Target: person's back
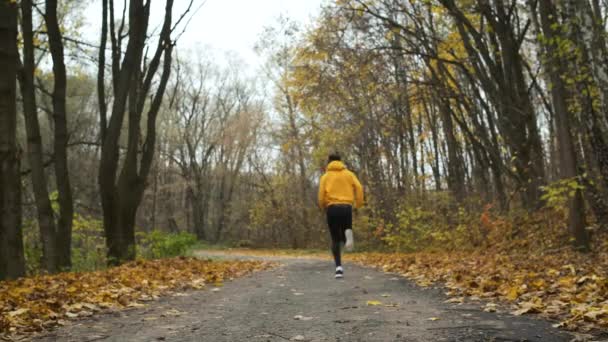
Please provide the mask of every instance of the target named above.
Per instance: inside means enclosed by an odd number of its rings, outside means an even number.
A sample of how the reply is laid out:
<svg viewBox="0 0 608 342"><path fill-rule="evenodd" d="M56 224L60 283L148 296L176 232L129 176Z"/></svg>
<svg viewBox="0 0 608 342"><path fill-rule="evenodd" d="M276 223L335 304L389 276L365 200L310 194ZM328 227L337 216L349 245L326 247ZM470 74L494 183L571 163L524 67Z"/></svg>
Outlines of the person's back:
<svg viewBox="0 0 608 342"><path fill-rule="evenodd" d="M320 191L324 191L320 195L319 199L321 208L326 208L331 205L340 204L344 204L351 205L356 204L357 209L363 205L363 193L362 188L358 180L354 174L346 168L344 164L340 161L331 161L328 166L326 173L322 176L321 181Z"/></svg>
<svg viewBox="0 0 608 342"><path fill-rule="evenodd" d="M362 206L364 198L362 186L356 176L350 171L345 166L341 161L340 155L335 154L329 155L329 162L326 172L321 178L318 199L320 208L326 211L327 219L332 241L331 247L336 266L336 278L341 278L343 274L343 270L341 264L341 257L340 244L345 242L347 249L352 249L353 245L352 222L352 208L353 204L358 208Z"/></svg>

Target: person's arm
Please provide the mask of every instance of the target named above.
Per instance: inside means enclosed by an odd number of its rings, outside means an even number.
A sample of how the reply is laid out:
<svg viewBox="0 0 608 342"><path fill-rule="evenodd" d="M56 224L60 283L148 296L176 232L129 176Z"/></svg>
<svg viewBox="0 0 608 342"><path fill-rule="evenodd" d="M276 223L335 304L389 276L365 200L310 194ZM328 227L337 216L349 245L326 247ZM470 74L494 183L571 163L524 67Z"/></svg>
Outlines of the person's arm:
<svg viewBox="0 0 608 342"><path fill-rule="evenodd" d="M352 174L354 188L355 190L355 204L356 208L360 208L363 206L364 202L364 195L363 188L360 182L354 173L350 173Z"/></svg>
<svg viewBox="0 0 608 342"><path fill-rule="evenodd" d="M326 194L325 187L325 180L326 178L324 174L321 178L319 187L318 196L318 201L319 209L320 207L323 211L325 208L325 192Z"/></svg>

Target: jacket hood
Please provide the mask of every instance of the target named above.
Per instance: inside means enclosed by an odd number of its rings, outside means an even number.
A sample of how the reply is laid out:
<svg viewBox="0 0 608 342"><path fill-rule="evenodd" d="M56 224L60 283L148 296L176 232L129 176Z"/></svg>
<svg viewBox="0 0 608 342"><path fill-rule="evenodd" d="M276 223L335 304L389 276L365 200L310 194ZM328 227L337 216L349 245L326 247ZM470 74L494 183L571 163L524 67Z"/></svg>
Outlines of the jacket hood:
<svg viewBox="0 0 608 342"><path fill-rule="evenodd" d="M327 169L329 171L341 171L345 169L347 169L346 168L343 162L339 161L333 161L329 163Z"/></svg>

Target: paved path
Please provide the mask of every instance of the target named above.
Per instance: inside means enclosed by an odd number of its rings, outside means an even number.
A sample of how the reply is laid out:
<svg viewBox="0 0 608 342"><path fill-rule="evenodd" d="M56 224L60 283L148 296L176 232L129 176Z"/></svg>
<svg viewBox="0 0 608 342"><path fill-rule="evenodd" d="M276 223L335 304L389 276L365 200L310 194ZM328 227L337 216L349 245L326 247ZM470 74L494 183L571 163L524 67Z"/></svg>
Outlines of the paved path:
<svg viewBox="0 0 608 342"><path fill-rule="evenodd" d="M164 298L143 308L100 315L73 323L38 339L42 341L287 341L544 341L571 341L570 336L551 327L550 323L526 316L518 317L505 314L487 313L479 309L480 305L457 305L444 303L445 298L440 289L421 289L403 278L362 267L346 264L344 280L333 279L333 265L327 260L280 258L284 265L276 269L262 272L227 283L219 290L195 291L175 297Z"/></svg>

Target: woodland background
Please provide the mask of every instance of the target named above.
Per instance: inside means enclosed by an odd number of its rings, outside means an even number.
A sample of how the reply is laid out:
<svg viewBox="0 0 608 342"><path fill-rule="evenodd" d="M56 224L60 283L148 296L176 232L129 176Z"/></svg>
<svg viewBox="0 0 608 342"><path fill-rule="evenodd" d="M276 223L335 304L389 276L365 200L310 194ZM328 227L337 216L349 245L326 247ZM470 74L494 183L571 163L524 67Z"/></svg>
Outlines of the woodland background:
<svg viewBox="0 0 608 342"><path fill-rule="evenodd" d="M322 214L316 206L317 184L329 152L340 151L348 165L360 178L366 190L366 207L355 214L357 248L395 251L504 249L524 253L541 253L558 250L597 251L608 222L608 44L606 40L606 0L328 0L312 27L299 27L284 17L262 34L257 50L268 62L258 74L248 75L236 59L216 60L209 52L179 50L179 36L197 5L194 1L185 13L174 13L172 0L165 1L164 20L156 27L150 23L150 1L131 0L123 7L112 0L99 0L102 23L98 42L85 42L81 35L83 0L0 1L0 279L42 272L95 269L145 256L175 255L196 241L250 247L326 248L328 238Z"/></svg>

